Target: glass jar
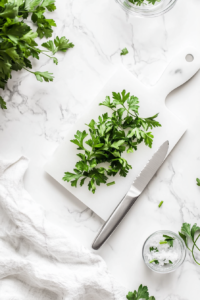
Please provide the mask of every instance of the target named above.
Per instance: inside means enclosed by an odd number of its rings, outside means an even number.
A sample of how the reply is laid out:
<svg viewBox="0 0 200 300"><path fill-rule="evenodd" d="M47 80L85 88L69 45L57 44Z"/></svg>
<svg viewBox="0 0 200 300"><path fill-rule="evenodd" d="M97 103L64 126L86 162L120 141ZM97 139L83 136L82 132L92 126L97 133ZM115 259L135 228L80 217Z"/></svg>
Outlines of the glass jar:
<svg viewBox="0 0 200 300"><path fill-rule="evenodd" d="M160 0L158 3L158 1L153 5L154 4L150 4L145 0L144 3L139 6L131 3L129 0L116 0L124 10L132 15L140 17L147 17L151 18L153 17L157 17L163 14L164 14L174 7L175 3L176 5L177 0Z"/></svg>
<svg viewBox="0 0 200 300"><path fill-rule="evenodd" d="M174 271L181 266L185 259L186 253L186 248L184 243L180 236L175 233L171 231L163 230L159 231L157 231L148 237L143 246L142 253L143 259L148 268L155 272L164 274L173 272ZM158 238L158 240L162 237L163 240L163 235L171 237L174 239L173 244L174 252L176 253L177 257L176 262L172 264L171 265L172 262L161 265L158 263L152 263L152 261L149 261L149 256L152 250L151 245L152 247L152 242L155 246L155 242ZM160 253L156 247L156 252ZM164 261L165 263L165 258Z"/></svg>

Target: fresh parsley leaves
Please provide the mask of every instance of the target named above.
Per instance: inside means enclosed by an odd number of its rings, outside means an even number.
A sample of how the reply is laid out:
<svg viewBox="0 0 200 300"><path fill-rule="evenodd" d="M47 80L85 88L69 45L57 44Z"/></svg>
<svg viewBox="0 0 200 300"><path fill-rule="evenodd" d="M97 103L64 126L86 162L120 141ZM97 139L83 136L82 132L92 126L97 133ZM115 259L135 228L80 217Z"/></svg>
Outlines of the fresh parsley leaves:
<svg viewBox="0 0 200 300"><path fill-rule="evenodd" d="M98 105L108 107L114 112L110 116L107 112L101 116L99 116L98 121L92 120L87 125L89 128L89 134L86 131L78 131L71 142L78 146L77 150L81 150L83 152L76 155L81 159L75 165L74 173L66 172L63 178L64 181L71 182L71 186L77 187L77 184L80 178L80 184L82 187L87 177L89 180L88 189L94 193L95 193L96 187L102 184L112 185L107 183L108 177L114 176L117 174L125 178L132 167L122 155L123 152L131 153L137 150L137 146L141 143L144 142L146 146L152 148L153 139L154 137L149 129L162 126L161 124L155 120L157 118L158 114L148 118L140 118L138 110L139 108L139 102L138 98L123 90L121 93L117 93L113 92L112 97L112 101L108 95L103 102ZM102 163L107 163L108 167L98 166ZM85 139L89 136L89 139Z"/></svg>
<svg viewBox="0 0 200 300"><path fill-rule="evenodd" d="M144 6L145 4L145 0L127 0L130 2L135 5L140 6L143 4ZM153 4L154 6L156 2L160 2L160 0L147 0L148 4Z"/></svg>
<svg viewBox="0 0 200 300"><path fill-rule="evenodd" d="M129 292L127 296L126 294L126 298L129 300L138 300L142 299L149 300L156 300L154 296L149 297L148 287L146 286L142 286L142 284L141 284L138 289L138 291L135 290L134 292Z"/></svg>
<svg viewBox="0 0 200 300"><path fill-rule="evenodd" d="M11 74L13 70L17 71L23 69L35 75L36 79L41 82L44 81L48 82L53 80L52 74L46 71L42 72L37 71L33 72L31 71L32 67L31 61L28 59L32 56L34 58L39 59L40 53L52 59L55 64L59 64L56 57L49 55L50 51L54 55L56 52L61 51L65 52L70 48L75 46L64 37L58 37L41 45L48 50L41 50L35 40L39 35L40 39L44 37L48 38L52 36L53 29L51 29L57 25L53 19L46 19L44 14L47 10L51 12L56 9L55 0L3 0L0 4L0 88L4 89L7 82L11 77ZM25 23L25 19L31 14L31 19L37 28L37 32L35 32ZM6 104L2 97L0 97L0 106L2 109L6 109Z"/></svg>
<svg viewBox="0 0 200 300"><path fill-rule="evenodd" d="M187 248L192 254L192 256L196 264L200 265L200 264L196 259L194 254L195 246L197 250L200 251L200 249L196 244L200 236L200 232L199 234L200 228L196 223L191 227L191 224L187 223L183 223L181 228L181 232L179 232L180 237L182 238ZM188 244L189 240L193 248L190 249L189 245ZM198 231L198 235L197 233Z"/></svg>
<svg viewBox="0 0 200 300"><path fill-rule="evenodd" d="M120 54L121 56L124 55L128 54L129 53L127 49L128 48L124 48L124 50L123 48Z"/></svg>

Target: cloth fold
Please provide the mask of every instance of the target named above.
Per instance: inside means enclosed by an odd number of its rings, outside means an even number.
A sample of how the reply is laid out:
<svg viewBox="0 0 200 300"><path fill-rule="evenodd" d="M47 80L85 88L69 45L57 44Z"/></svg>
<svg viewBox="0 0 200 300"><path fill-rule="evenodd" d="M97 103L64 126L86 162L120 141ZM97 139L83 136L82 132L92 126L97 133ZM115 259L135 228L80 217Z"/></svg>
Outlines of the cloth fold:
<svg viewBox="0 0 200 300"><path fill-rule="evenodd" d="M7 161L0 158L0 263L0 299L17 300L28 299L47 300L45 299L64 300L93 300L91 299L100 300L120 300L125 299L125 292L124 288L117 284L108 271L107 267L102 258L85 248L69 235L68 235L54 224L50 223L45 217L45 211L35 202L24 188L23 181L23 177L28 165L28 158L22 157L16 161Z"/></svg>

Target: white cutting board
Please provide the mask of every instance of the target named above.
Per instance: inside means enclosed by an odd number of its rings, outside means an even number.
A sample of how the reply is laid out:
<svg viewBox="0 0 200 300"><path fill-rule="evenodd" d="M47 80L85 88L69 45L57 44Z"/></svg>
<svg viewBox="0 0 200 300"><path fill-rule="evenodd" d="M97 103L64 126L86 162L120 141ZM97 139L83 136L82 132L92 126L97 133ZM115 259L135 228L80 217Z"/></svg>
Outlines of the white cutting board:
<svg viewBox="0 0 200 300"><path fill-rule="evenodd" d="M169 140L170 152L187 129L187 124L178 120L176 116L168 110L165 104L165 99L170 92L190 79L200 68L200 55L196 49L188 48L179 53L168 66L156 85L152 87L148 87L144 85L139 81L127 70L121 66L117 71L110 79L93 101L91 105L87 107L82 117L66 135L66 139L58 148L45 167L46 172L48 173L63 186L104 220L106 220L128 190L131 184L134 179L157 149L165 140ZM77 130L83 131L84 129L88 131L88 127L84 125L89 123L91 119L97 120L98 116L106 112L112 113L111 109L98 105L104 100L106 96L112 96L112 92L122 92L123 89L138 97L140 102L140 106L139 113L141 117L148 117L159 113L158 120L163 126L152 131L155 136L152 149L142 144L138 146L138 151L130 154L125 154L124 156L132 166L132 168L126 178L118 176L111 177L110 181L116 181L115 185L108 187L105 185L98 186L94 195L88 190L87 181L83 187L78 186L77 188L71 187L71 184L63 181L64 172L73 172L76 162L80 159L75 155L79 152L74 144L70 142ZM195 59L191 62L186 61L186 54L192 54Z"/></svg>

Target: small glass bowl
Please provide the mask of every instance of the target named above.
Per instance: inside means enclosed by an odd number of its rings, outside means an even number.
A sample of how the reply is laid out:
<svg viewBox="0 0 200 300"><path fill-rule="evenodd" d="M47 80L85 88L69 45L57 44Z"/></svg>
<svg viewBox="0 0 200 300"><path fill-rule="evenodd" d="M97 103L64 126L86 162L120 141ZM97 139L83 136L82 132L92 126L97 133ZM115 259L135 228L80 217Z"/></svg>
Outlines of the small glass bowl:
<svg viewBox="0 0 200 300"><path fill-rule="evenodd" d="M148 17L150 18L157 17L164 14L173 8L177 1L178 0L161 0L153 5L153 4L146 3L139 6L134 4L133 4L127 0L116 0L116 2L120 4L120 5L124 10L132 15L140 17Z"/></svg>
<svg viewBox="0 0 200 300"><path fill-rule="evenodd" d="M178 269L183 263L185 259L186 255L186 248L184 243L180 236L175 233L171 231L165 230L161 230L155 232L147 238L143 246L142 251L142 256L144 261L148 268L157 273L160 273L165 274L170 273ZM180 247L179 252L179 260L175 263L177 264L170 265L172 264L168 264L165 266L160 266L156 264L149 263L148 259L146 255L147 252L149 248L148 243L151 238L158 234L167 235L173 237L177 240Z"/></svg>

